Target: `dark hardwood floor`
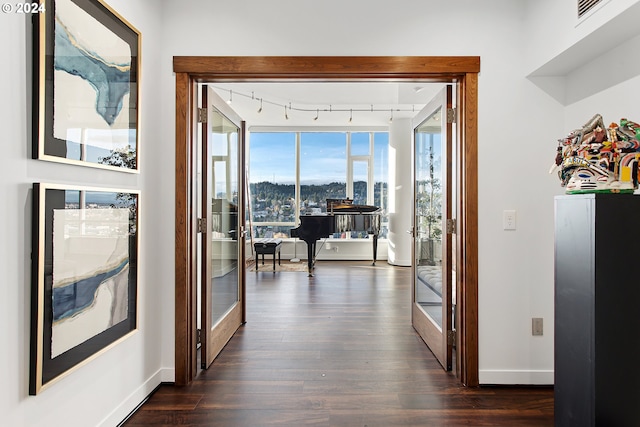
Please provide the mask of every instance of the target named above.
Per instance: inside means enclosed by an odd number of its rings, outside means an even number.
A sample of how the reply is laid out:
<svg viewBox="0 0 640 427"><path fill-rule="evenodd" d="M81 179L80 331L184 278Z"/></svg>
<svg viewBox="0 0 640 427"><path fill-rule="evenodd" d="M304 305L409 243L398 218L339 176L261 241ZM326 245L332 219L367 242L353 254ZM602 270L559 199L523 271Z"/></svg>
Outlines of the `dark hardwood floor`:
<svg viewBox="0 0 640 427"><path fill-rule="evenodd" d="M492 387L464 388L451 373L445 372L411 326L410 268L394 267L383 261L374 267L366 262L318 262L315 276L310 278L303 272L247 272L247 323L241 327L208 370L201 372L191 385L184 387L162 385L138 411L128 419L124 426L148 426L173 425L250 427L267 426L356 426L361 427L420 426L553 426L553 390L549 387Z"/></svg>

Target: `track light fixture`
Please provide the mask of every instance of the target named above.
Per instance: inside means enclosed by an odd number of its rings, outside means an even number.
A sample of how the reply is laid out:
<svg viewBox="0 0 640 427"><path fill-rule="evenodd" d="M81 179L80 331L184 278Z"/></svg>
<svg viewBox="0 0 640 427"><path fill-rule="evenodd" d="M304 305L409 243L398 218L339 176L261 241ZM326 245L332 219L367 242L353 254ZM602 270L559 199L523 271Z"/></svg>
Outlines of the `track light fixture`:
<svg viewBox="0 0 640 427"><path fill-rule="evenodd" d="M353 123L353 112L380 113L386 111L390 112L389 122L392 123L394 116L394 111L403 112L416 112L416 104L412 105L411 108L393 108L383 107L375 108L374 104L370 104L369 108L341 108L334 109L332 105L328 105L328 108L308 108L292 107L292 102L288 102L289 105L267 100L261 97L256 97L253 90L250 94L246 94L236 91L234 95L248 98L259 101L260 103L257 113L262 113L264 103L270 104L275 106L284 108L284 119L289 120L289 111L312 112L315 110L316 113L313 119L315 121L319 121L319 114L320 110L331 113L334 112L349 112L349 117L348 122ZM233 100L234 91L221 87L216 87L216 89L229 92L229 97L227 103L231 104ZM418 109L422 108L422 106L418 105Z"/></svg>

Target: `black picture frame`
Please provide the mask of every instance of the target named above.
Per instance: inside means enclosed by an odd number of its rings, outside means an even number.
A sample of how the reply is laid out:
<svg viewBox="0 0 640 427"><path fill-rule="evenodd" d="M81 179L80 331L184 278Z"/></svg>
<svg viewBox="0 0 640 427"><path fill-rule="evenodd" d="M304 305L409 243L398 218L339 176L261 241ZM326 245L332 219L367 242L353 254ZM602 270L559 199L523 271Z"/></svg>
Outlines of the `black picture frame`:
<svg viewBox="0 0 640 427"><path fill-rule="evenodd" d="M137 330L138 214L139 191L38 183L33 186L33 217L30 370L29 394L33 395L120 342Z"/></svg>
<svg viewBox="0 0 640 427"><path fill-rule="evenodd" d="M128 172L138 172L139 144L139 92L141 33L107 5L99 0L43 0L44 12L33 14L33 133L32 158Z"/></svg>

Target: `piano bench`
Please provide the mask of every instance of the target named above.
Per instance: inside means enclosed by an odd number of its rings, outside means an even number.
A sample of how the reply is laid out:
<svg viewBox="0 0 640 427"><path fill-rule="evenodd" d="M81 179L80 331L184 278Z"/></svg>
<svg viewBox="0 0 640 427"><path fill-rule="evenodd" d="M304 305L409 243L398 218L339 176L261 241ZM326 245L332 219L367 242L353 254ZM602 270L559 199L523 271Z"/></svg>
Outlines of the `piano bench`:
<svg viewBox="0 0 640 427"><path fill-rule="evenodd" d="M257 239L254 239L254 248L256 255L256 272L258 269L258 262L257 255L262 255L262 265L264 265L265 254L269 254L273 255L273 270L275 273L276 263L276 254L278 259L278 265L282 264L281 263L280 248L281 250L282 239L266 238L261 238Z"/></svg>

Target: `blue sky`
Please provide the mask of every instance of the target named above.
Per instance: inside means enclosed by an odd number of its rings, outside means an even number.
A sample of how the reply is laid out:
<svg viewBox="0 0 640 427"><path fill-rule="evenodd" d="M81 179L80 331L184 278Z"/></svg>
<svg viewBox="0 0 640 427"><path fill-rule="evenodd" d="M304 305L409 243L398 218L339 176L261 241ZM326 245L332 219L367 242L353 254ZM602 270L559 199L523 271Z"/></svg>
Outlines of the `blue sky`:
<svg viewBox="0 0 640 427"><path fill-rule="evenodd" d="M346 182L346 134L339 132L303 132L301 136L301 180L303 184L315 183ZM290 184L295 182L295 133L250 133L250 179L251 183L267 181L283 184ZM374 171L375 181L387 181L387 170L386 166L387 158L388 134L380 133L376 135L374 150L376 158L376 167ZM368 133L352 133L352 155L368 154ZM384 161L383 168L378 161Z"/></svg>

